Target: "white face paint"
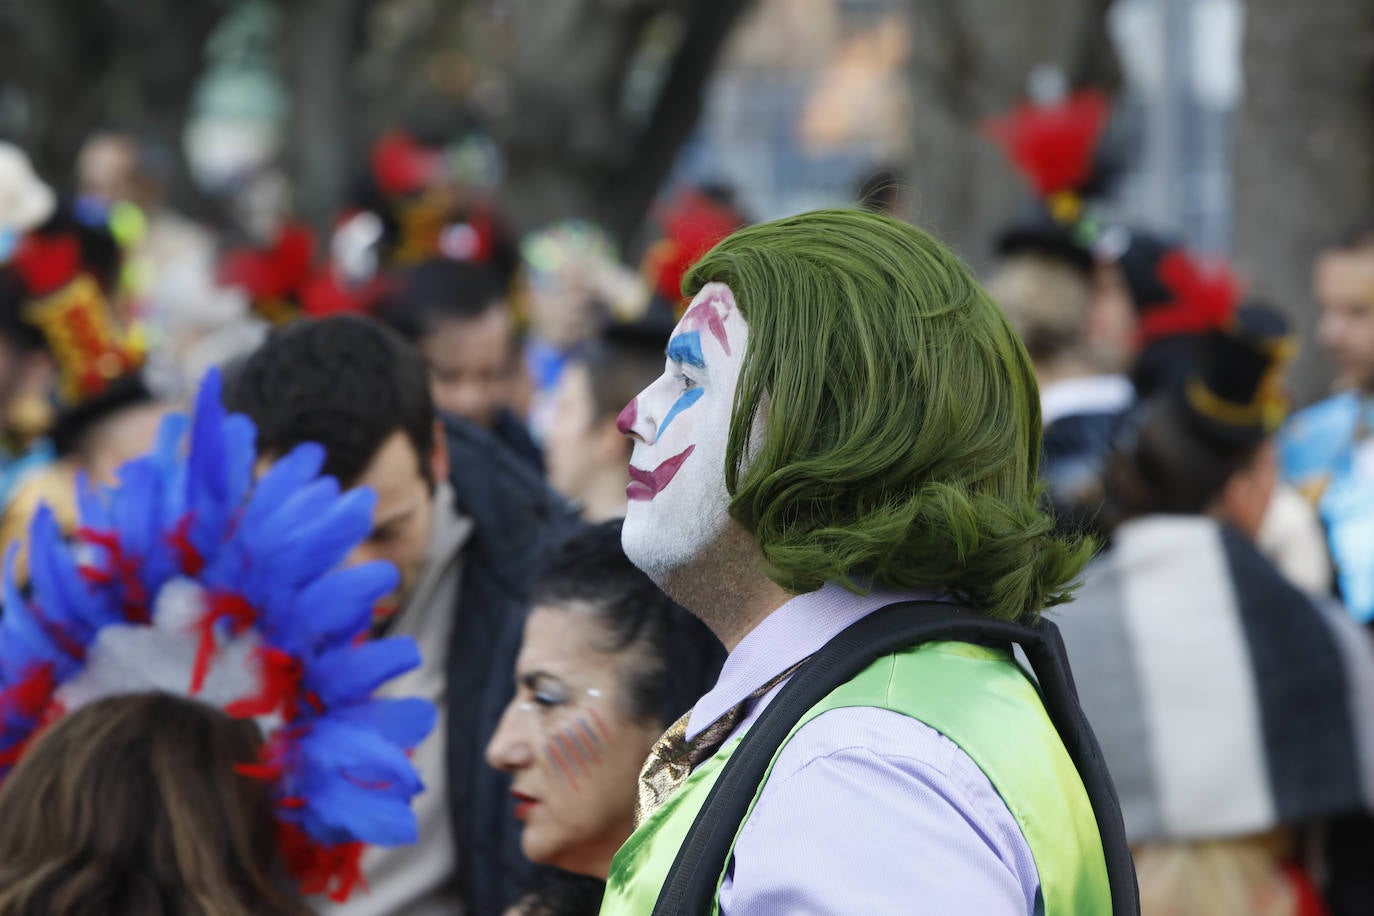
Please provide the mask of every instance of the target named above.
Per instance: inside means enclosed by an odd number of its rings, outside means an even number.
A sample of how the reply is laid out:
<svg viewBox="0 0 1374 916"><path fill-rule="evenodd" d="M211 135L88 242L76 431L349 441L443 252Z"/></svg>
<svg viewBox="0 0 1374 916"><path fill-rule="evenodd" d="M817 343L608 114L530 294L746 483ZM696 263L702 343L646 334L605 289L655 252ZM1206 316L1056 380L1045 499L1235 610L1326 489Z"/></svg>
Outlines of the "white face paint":
<svg viewBox="0 0 1374 916"><path fill-rule="evenodd" d="M699 555L729 525L728 498L724 480L726 447L735 393L749 331L728 286L711 282L699 292L669 340L665 373L640 393L619 416L619 429L636 440L630 466L629 502L621 541L630 560L658 583Z"/></svg>

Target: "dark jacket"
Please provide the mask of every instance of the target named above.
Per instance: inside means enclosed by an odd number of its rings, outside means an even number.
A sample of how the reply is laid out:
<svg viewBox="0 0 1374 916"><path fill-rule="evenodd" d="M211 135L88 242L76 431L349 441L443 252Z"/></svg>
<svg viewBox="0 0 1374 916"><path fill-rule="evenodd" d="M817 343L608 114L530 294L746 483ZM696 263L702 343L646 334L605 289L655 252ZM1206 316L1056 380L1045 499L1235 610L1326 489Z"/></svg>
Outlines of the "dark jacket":
<svg viewBox="0 0 1374 916"><path fill-rule="evenodd" d="M531 867L520 852L520 825L513 816L509 776L485 765L482 752L514 690L514 661L519 649L530 587L546 549L582 525L571 510L524 461L513 455L493 435L462 420L444 419L457 509L474 520L473 532L466 547L455 620L447 663L447 744L449 801L458 858L458 881L470 915L499 914L528 887Z"/></svg>
<svg viewBox="0 0 1374 916"><path fill-rule="evenodd" d="M544 458L543 453L530 434L524 422L510 411L504 408L499 411L491 428L492 432L501 443L525 461L527 465L541 475L545 472Z"/></svg>

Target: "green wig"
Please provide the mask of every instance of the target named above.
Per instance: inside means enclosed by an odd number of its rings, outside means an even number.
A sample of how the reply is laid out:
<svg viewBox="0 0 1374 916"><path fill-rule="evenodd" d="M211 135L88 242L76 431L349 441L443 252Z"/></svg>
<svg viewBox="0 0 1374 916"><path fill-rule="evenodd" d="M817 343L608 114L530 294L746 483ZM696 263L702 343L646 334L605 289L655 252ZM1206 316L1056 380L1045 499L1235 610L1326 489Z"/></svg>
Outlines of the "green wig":
<svg viewBox="0 0 1374 916"><path fill-rule="evenodd" d="M770 579L793 593L809 592L829 579L851 588L942 589L997 619L1026 619L1068 598L1068 590L1091 553L1091 544L1059 535L1041 506L1038 467L1041 436L1038 392L1027 352L1016 334L961 260L932 236L898 220L860 211L827 209L743 229L717 244L684 278L684 291L693 294L710 281L729 285L750 332L735 399L725 467L731 514L759 543ZM765 403L764 436L751 444L751 432Z"/></svg>

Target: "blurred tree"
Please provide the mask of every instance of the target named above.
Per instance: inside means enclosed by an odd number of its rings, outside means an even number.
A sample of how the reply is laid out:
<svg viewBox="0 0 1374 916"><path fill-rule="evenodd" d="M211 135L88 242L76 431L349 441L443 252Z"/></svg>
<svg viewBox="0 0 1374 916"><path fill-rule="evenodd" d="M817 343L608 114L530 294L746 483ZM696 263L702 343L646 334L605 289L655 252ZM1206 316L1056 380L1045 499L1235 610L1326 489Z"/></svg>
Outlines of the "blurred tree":
<svg viewBox="0 0 1374 916"><path fill-rule="evenodd" d="M294 0L286 6L285 65L294 103L291 162L298 205L318 221L324 202L337 200L360 157L348 155L397 122L432 136L452 135L474 122L484 125L502 150L505 179L499 195L515 230L524 231L567 216L596 220L624 242L639 226L699 114L703 92L719 50L748 0L529 0L444 2L440 0Z"/></svg>
<svg viewBox="0 0 1374 916"><path fill-rule="evenodd" d="M1307 340L1293 372L1294 390L1303 403L1325 395L1332 376L1313 337L1317 315L1310 288L1313 257L1359 219L1369 219L1374 201L1374 9L1374 4L1344 0L1311 0L1297 5L1280 0L1247 0L1243 47L1244 93L1235 133L1235 233L1238 266L1255 290L1285 307Z"/></svg>
<svg viewBox="0 0 1374 916"><path fill-rule="evenodd" d="M365 141L356 112L355 64L367 45L365 25L375 0L289 0L279 3L283 18L281 41L281 69L289 90L291 110L285 146L296 214L322 230L329 225L343 197L359 145Z"/></svg>
<svg viewBox="0 0 1374 916"><path fill-rule="evenodd" d="M276 0L281 13L280 66L292 105L285 154L298 210L317 226L327 224L370 140L386 127L425 119L437 134L473 118L485 123L506 156L506 180L502 192L517 230L574 215L598 220L622 240L634 233L696 119L717 52L747 0ZM115 127L159 143L175 164L172 204L203 214L187 174L181 141L209 35L232 0L0 0L0 129L30 150L42 172L67 186L78 147L95 129Z"/></svg>
<svg viewBox="0 0 1374 916"><path fill-rule="evenodd" d="M0 0L0 88L14 100L7 108L10 123L0 126L29 152L40 172L69 191L74 160L82 142L93 132L103 129L127 131L158 146L172 164L171 203L196 212L201 201L190 180L181 151L181 138L207 38L230 0Z"/></svg>
<svg viewBox="0 0 1374 916"><path fill-rule="evenodd" d="M554 219L577 216L597 220L623 243L636 231L700 113L704 90L721 47L748 0L512 0L506 4L512 53L486 114L505 155L506 178L501 196L517 229L529 229Z"/></svg>
<svg viewBox="0 0 1374 916"><path fill-rule="evenodd" d="M982 119L1005 111L1025 98L1030 76L1038 67L1057 70L1070 86L1093 84L1112 92L1121 80L1117 60L1106 30L1106 14L1112 0L1042 0L1033 4L1015 0L912 0L914 48L910 57L914 137L905 176L913 191L915 221L938 232L976 266L987 259L991 234L1024 206L1027 192L997 149L978 133Z"/></svg>

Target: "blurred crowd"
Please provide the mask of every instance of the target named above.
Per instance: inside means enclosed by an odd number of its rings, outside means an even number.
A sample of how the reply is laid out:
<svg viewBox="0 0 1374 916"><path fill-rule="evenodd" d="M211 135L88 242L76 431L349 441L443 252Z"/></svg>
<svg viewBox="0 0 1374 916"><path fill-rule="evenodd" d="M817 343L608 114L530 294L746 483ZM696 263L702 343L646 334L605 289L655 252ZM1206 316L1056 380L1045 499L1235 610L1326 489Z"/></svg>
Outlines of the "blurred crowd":
<svg viewBox="0 0 1374 916"><path fill-rule="evenodd" d="M278 213L212 232L166 206L163 169L137 136L94 135L82 149L71 188L34 172L22 149L0 143L0 538L17 583L28 580L25 540L41 504L49 505L67 536L78 536L80 480L116 485L122 464L155 448L161 418L184 405L210 367L223 371L225 407L254 421L258 461L269 465L308 441L323 446L323 473L376 494L372 528L349 561L388 560L400 571L397 589L379 603L372 634L413 636L422 661L382 691L434 702L439 724L411 755L426 788L415 800L419 843L363 852L363 886L342 902L285 891L257 799L231 785L258 740L212 709L166 697L108 699L60 719L0 784L0 915L47 912L595 913L612 856L631 831L637 772L661 732L713 686L726 654L713 635L630 564L619 547L631 445L621 411L664 370L664 346L685 305L679 283L692 262L749 219L726 186L675 188L651 214L648 240L626 252L595 224L570 219L517 238L503 218L500 200L468 183L454 149L399 128L376 139L352 194L325 233ZM1320 345L1340 380L1333 396L1293 413L1283 376L1300 343L1288 314L1227 269L1152 229L1104 222L1094 207L1112 172L1101 147L1109 101L1090 89L1049 104L1027 104L986 126L1028 185L1025 212L1009 215L985 284L1025 343L1038 377L1044 438L1039 467L1059 524L1100 545L1074 602L1051 611L1064 633L1079 692L1120 794L1147 914L1349 914L1374 912L1374 516L1374 221L1332 241L1312 269ZM854 203L904 219L910 195L891 171L856 177Z"/></svg>

